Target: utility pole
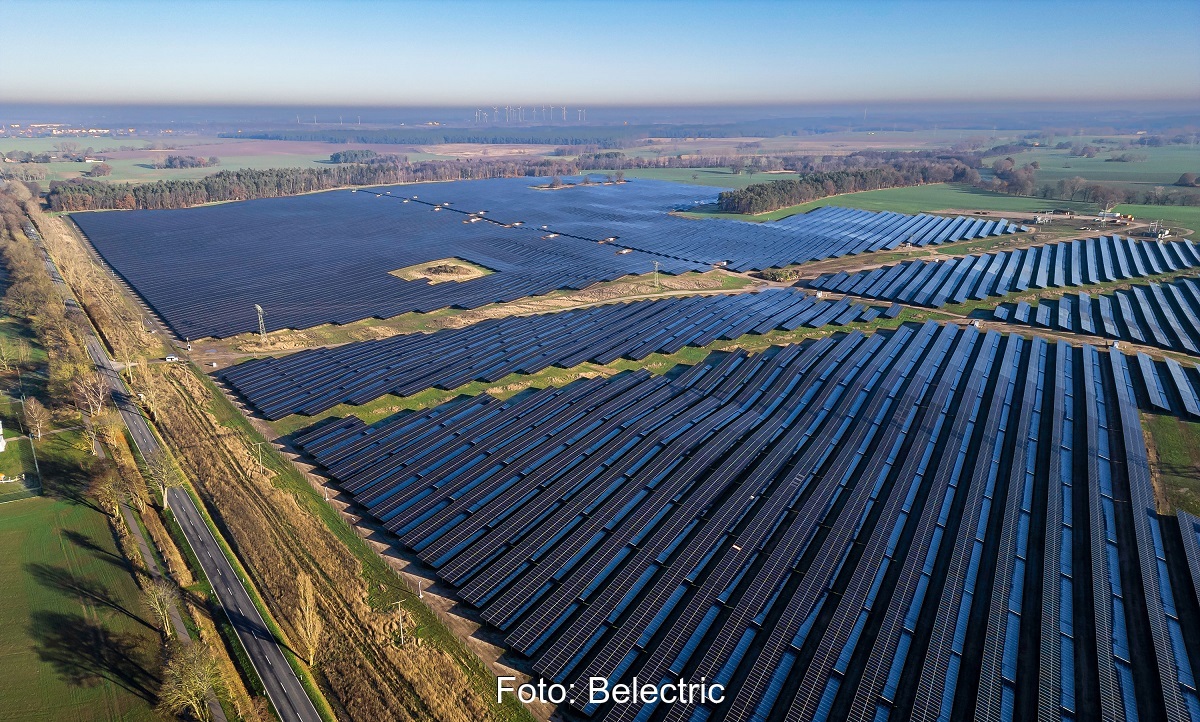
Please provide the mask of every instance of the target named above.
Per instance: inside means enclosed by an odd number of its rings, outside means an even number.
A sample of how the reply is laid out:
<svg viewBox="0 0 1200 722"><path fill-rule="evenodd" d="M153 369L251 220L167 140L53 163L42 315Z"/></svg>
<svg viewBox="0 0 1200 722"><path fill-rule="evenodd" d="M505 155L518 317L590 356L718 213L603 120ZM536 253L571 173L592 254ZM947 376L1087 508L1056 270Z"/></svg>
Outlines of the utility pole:
<svg viewBox="0 0 1200 722"><path fill-rule="evenodd" d="M659 282L659 268L660 264L656 259L654 262L654 280L656 291L660 289Z"/></svg>
<svg viewBox="0 0 1200 722"><path fill-rule="evenodd" d="M255 303L255 309L257 314L259 334L260 336L260 342L264 344L266 343L266 333L264 317L265 313L261 306Z"/></svg>

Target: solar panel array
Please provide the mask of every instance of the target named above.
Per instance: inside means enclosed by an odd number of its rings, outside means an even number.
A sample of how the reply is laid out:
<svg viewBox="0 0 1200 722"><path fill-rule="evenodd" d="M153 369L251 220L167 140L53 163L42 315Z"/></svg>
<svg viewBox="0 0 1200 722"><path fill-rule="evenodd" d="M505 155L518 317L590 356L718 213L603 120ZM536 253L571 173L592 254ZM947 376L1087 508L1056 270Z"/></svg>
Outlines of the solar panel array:
<svg viewBox="0 0 1200 722"><path fill-rule="evenodd" d="M549 243L536 235L486 222L462 224L460 214L433 212L431 206L343 191L178 210L75 214L73 218L109 264L126 279L181 337L227 336L258 329L254 304L264 307L268 329L303 328L324 323L345 323L370 317L388 317L412 311L427 312L451 306L476 307L651 271L657 258L665 272L695 271L707 267L639 253L617 254L612 247L566 238ZM496 272L464 283L408 281L389 274L392 270L449 257L459 257Z"/></svg>
<svg viewBox="0 0 1200 722"><path fill-rule="evenodd" d="M1023 302L1016 304L1004 304L992 311L995 319L1117 339L1193 354L1200 355L1200 280L1185 278L1170 283L1142 285L1094 296L1084 293L1065 295L1058 299L1044 299L1033 305Z"/></svg>
<svg viewBox="0 0 1200 722"><path fill-rule="evenodd" d="M466 209L489 208L509 222L519 220L525 230L545 229L589 240L609 239L615 247L632 249L679 260L707 264L725 264L735 270L759 270L812 260L899 247L903 243L925 245L1003 235L1025 229L1003 219L993 220L877 212L830 206L770 223L728 221L698 222L669 214L672 209L686 209L711 197L691 200L699 189L676 184L639 180L629 185L578 187L550 191L529 189L527 180L505 180L442 185L426 190L419 200L451 201L451 208ZM371 191L382 194L401 195L412 186Z"/></svg>
<svg viewBox="0 0 1200 722"><path fill-rule="evenodd" d="M1139 241L1115 235L1034 246L1030 248L964 257L945 261L916 260L851 274L843 272L823 275L808 284L810 288L933 307L1040 288L1076 287L1174 272L1200 266L1200 250L1190 241L1173 242Z"/></svg>
<svg viewBox="0 0 1200 722"><path fill-rule="evenodd" d="M686 346L703 346L719 339L735 339L745 334L871 321L883 312L892 317L899 310L868 307L848 301L824 301L794 289L774 289L751 294L680 297L603 305L579 310L488 320L467 327L348 344L334 348L303 351L285 357L244 362L225 371L222 376L267 418L278 419L293 413L316 414L342 403L362 404L389 393L406 397L429 388L454 389L472 381L494 382L512 373L534 373L552 365L570 368L585 362L608 364L620 358L641 359L653 353L674 353Z"/></svg>
<svg viewBox="0 0 1200 722"><path fill-rule="evenodd" d="M301 328L452 307L470 308L650 272L656 264L667 273L708 270L720 262L737 269L761 268L892 247L904 242L931 243L1017 231L1009 223L824 208L777 223L761 224L730 221L694 221L670 214L672 209L711 199L712 188L697 200L697 187L645 180L615 185L578 186L556 191L531 188L531 179L520 178L400 186L258 200L178 210L79 213L72 216L102 256L181 337L228 336L257 329L256 303L265 309L267 329ZM449 257L459 257L495 272L463 283L400 279L388 272Z"/></svg>
<svg viewBox="0 0 1200 722"><path fill-rule="evenodd" d="M714 264L721 263L736 271L758 270L822 259L896 248L905 243L920 246L1009 234L1025 229L1003 220L988 220L866 211L832 206L827 206L771 223L750 224L726 221L699 223L668 217L650 228L632 229L617 237L617 244L678 259L692 259Z"/></svg>
<svg viewBox="0 0 1200 722"><path fill-rule="evenodd" d="M655 684L703 678L727 686L720 705L593 705L584 697L570 702L579 712L608 720L1051 719L1200 719L1192 673L1197 627L1180 623L1180 608L1196 609L1195 590L1165 557L1136 403L1145 394L1142 364L1122 354L930 323L867 336L854 332L752 354L722 354L666 377L634 372L526 393L503 402L483 395L392 418L370 428L353 416L321 426L296 439L358 503L431 566L528 658L535 673L586 690L589 676Z"/></svg>

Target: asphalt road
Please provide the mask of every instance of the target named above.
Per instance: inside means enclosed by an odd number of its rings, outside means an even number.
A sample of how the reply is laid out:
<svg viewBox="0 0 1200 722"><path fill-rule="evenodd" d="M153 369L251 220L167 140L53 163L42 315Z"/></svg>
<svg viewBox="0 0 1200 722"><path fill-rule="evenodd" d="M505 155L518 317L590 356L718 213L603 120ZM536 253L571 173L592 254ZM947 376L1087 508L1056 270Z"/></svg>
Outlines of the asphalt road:
<svg viewBox="0 0 1200 722"><path fill-rule="evenodd" d="M277 713L283 721L320 722L321 718L287 661L280 642L270 632L213 536L201 517L190 495L180 489L170 489L168 493L168 502L241 642ZM150 458L160 453L158 443L99 339L90 327L85 330L85 346L97 369L108 382L115 403L143 458ZM80 308L76 299L47 254L35 229L28 227L26 231L43 256L48 272L68 310Z"/></svg>
<svg viewBox="0 0 1200 722"><path fill-rule="evenodd" d="M281 720L300 720L304 722L320 722L321 718L289 665L279 644L267 627L207 526L201 518L189 495L181 489L173 488L168 491L169 503L207 577L240 639Z"/></svg>

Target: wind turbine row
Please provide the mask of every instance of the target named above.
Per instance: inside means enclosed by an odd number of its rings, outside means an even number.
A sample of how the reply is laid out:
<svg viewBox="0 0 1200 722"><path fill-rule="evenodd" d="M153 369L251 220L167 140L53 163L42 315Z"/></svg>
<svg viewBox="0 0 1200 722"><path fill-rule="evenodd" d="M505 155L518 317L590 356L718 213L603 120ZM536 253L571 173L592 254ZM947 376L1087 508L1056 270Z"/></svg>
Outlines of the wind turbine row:
<svg viewBox="0 0 1200 722"><path fill-rule="evenodd" d="M496 124L501 122L501 111L503 111L503 123L507 124L516 123L523 123L527 121L527 110L529 122L552 122L557 119L567 123L569 117L567 106L544 105L531 107L507 105L502 107L496 106L491 108L490 114L487 108L477 109L475 113L475 123L480 124ZM587 122L587 111L583 108L577 108L575 112L577 122Z"/></svg>

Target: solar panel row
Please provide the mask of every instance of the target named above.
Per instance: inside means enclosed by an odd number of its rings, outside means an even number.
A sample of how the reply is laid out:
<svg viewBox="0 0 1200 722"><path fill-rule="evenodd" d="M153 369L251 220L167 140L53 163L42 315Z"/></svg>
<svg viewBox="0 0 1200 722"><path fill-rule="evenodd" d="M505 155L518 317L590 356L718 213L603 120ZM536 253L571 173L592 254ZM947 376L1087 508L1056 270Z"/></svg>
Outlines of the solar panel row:
<svg viewBox="0 0 1200 722"><path fill-rule="evenodd" d="M432 387L452 390L472 381L496 381L512 373L534 373L552 365L569 368L585 362L609 363L619 358L641 359L653 353L674 353L686 346L703 346L717 339L736 339L744 334L870 321L884 310L847 301L824 301L794 289L771 289L760 293L702 296L619 303L569 311L483 321L465 328L399 336L383 340L352 343L335 348L304 351L281 358L246 362L224 371L224 378L265 416L274 420L293 413L316 414L342 403L361 404L388 393L407 396Z"/></svg>
<svg viewBox="0 0 1200 722"><path fill-rule="evenodd" d="M807 284L810 288L934 307L1039 288L1076 287L1161 274L1200 266L1200 250L1189 240L1177 242L1139 241L1114 235L1041 245L1027 248L939 261L915 260L862 272L826 274Z"/></svg>
<svg viewBox="0 0 1200 722"><path fill-rule="evenodd" d="M1009 223L824 208L777 223L690 220L670 214L673 209L699 201L696 187L650 180L549 191L532 188L529 179L517 178L330 192L175 210L74 214L74 220L104 258L181 337L227 336L257 330L256 304L265 308L267 329L301 328L452 307L471 308L653 271L656 263L667 274L710 270L716 263L739 269L761 268L893 247L909 239L921 244L1018 231ZM462 283L402 279L389 272L447 258L461 258L494 272ZM708 201L715 189L703 190Z"/></svg>
<svg viewBox="0 0 1200 722"><path fill-rule="evenodd" d="M1047 327L1108 338L1130 341L1166 349L1200 355L1200 283L1196 279L1184 278L1173 282L1132 287L1093 297L1086 293L1066 295L1058 299L1043 300L1035 307L1025 303L999 306L994 313L995 318L1006 321Z"/></svg>
<svg viewBox="0 0 1200 722"><path fill-rule="evenodd" d="M1137 407L1148 394L1143 364L1121 354L930 323L867 336L854 332L750 354L724 353L662 377L639 371L522 394L506 401L481 396L367 425L353 417L319 426L295 439L361 506L431 566L546 677L586 689L588 677L649 681L708 678L727 685L726 703L714 706L571 703L582 713L610 720L889 719L895 711L916 718L1024 719L1039 713L1073 719L1163 718L1198 721L1190 674L1196 626L1180 622L1181 611L1198 604L1188 573L1164 554ZM1193 566L1200 546L1199 525L1191 538Z"/></svg>

